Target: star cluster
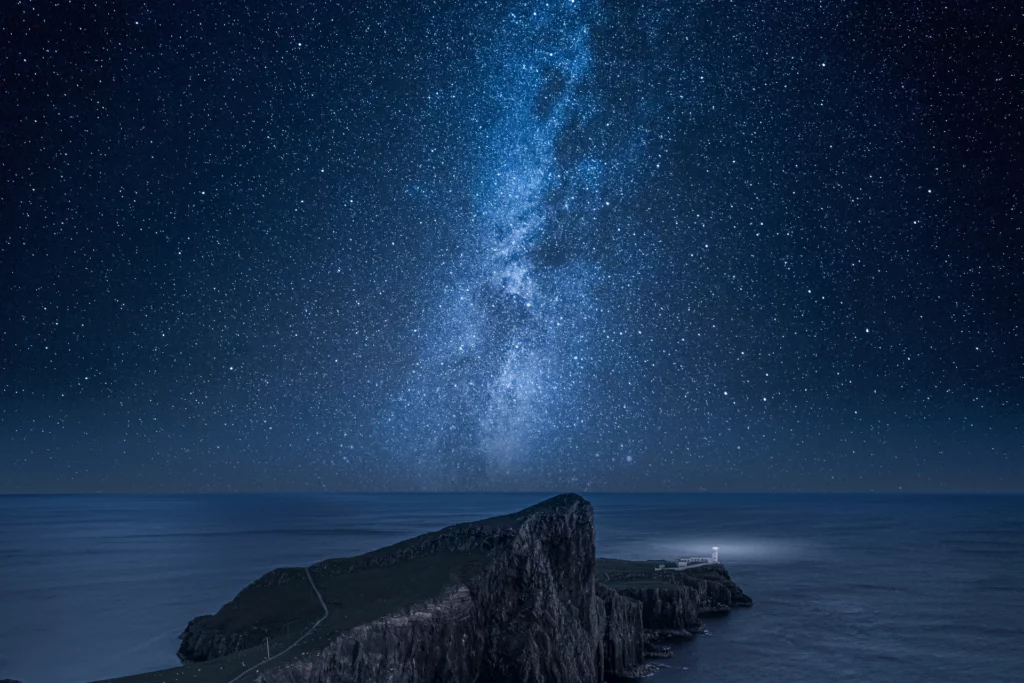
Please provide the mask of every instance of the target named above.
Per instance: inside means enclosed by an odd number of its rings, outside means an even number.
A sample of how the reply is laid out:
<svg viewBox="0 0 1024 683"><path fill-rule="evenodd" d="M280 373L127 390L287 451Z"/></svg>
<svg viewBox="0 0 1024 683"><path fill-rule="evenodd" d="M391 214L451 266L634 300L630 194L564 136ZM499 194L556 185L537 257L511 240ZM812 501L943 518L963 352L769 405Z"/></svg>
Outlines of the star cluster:
<svg viewBox="0 0 1024 683"><path fill-rule="evenodd" d="M1017 490L1024 484L1024 415L1022 206L1024 146L1021 10L1015 6L925 3L652 1L308 3L40 3L21 0L0 10L0 456L4 491L331 489L654 489Z"/></svg>

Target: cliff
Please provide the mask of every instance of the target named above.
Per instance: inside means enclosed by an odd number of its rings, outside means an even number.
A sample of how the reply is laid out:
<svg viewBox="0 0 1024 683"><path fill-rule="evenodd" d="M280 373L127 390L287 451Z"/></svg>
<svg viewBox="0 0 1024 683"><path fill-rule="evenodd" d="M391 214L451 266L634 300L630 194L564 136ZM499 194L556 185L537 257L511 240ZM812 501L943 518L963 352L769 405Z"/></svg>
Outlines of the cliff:
<svg viewBox="0 0 1024 683"><path fill-rule="evenodd" d="M327 562L313 568L314 579L323 587L338 586L341 595L352 574L412 563L440 555L459 564L464 555L481 556L471 572L461 572L434 598L362 624L336 637L317 653L268 670L257 679L266 683L362 682L396 680L412 683L440 680L471 681L560 681L566 683L592 683L604 678L605 609L593 591L595 570L593 512L589 504L577 495L561 496L507 518L454 527L369 556L343 563Z"/></svg>
<svg viewBox="0 0 1024 683"><path fill-rule="evenodd" d="M581 496L561 495L512 515L453 526L357 557L323 561L307 569L278 569L252 583L216 613L191 620L181 637L180 657L187 662L184 667L132 677L131 681L228 681L241 674L241 681L265 683L418 683L427 681L593 683L645 674L644 656L665 656L650 645L653 638L702 632L699 615L750 602L720 565L687 572L655 572L655 564L595 559L593 509ZM273 658L265 660L268 643Z"/></svg>
<svg viewBox="0 0 1024 683"><path fill-rule="evenodd" d="M666 562L637 562L600 558L597 562L597 580L624 596L639 601L642 606L642 617L648 639L665 638L690 638L706 629L698 616L729 612L735 606L747 607L752 605L752 600L734 583L725 567L718 563L699 566L682 571L658 571L655 567Z"/></svg>
<svg viewBox="0 0 1024 683"><path fill-rule="evenodd" d="M606 676L630 677L634 674L641 673L645 652L643 613L643 603L625 596L599 583L595 585L595 594L601 602L604 611L603 654L603 669Z"/></svg>
<svg viewBox="0 0 1024 683"><path fill-rule="evenodd" d="M182 634L178 655L181 659L196 662L220 657L263 644L266 637L274 640L286 638L292 634L296 637L315 622L321 611L318 601L303 569L286 568L273 570L248 586L215 615L204 615L191 620Z"/></svg>

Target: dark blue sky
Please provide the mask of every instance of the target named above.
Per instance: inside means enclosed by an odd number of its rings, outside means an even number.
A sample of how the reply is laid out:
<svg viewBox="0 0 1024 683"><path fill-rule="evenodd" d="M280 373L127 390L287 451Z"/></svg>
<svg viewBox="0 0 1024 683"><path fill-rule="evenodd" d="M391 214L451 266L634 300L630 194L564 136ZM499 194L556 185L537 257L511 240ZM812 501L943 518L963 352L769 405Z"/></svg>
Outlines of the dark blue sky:
<svg viewBox="0 0 1024 683"><path fill-rule="evenodd" d="M332 489L1023 490L1024 486L1024 214L1024 17L1014 3L846 2L562 2L395 3L5 3L0 22L0 492Z"/></svg>

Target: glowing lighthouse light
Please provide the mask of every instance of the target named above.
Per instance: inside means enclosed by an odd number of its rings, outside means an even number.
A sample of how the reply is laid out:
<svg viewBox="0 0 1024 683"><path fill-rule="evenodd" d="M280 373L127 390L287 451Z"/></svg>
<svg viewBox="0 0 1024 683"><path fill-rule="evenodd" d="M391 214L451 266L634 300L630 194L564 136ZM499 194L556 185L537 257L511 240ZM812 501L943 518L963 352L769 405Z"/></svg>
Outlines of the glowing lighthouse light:
<svg viewBox="0 0 1024 683"><path fill-rule="evenodd" d="M716 546L712 547L712 552L711 561L715 563L719 562L719 547Z"/></svg>

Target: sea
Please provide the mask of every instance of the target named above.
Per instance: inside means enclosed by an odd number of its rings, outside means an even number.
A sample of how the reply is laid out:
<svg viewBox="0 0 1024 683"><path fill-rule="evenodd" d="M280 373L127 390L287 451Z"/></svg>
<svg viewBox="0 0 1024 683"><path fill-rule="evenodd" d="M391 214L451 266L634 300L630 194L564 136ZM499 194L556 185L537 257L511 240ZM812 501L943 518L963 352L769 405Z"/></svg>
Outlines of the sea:
<svg viewBox="0 0 1024 683"><path fill-rule="evenodd" d="M634 559L660 559L709 554L713 545L736 582L754 599L754 607L705 619L710 633L677 646L666 667L648 679L654 683L714 683L1024 681L1024 496L982 495L796 494L588 494L595 508L598 555ZM76 683L176 666L177 637L192 616L214 612L252 579L275 567L308 565L324 558L354 555L447 525L515 511L551 494L413 494L294 494L31 496L0 496L0 677L35 683Z"/></svg>

